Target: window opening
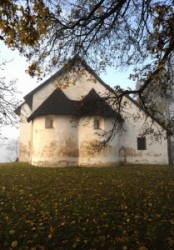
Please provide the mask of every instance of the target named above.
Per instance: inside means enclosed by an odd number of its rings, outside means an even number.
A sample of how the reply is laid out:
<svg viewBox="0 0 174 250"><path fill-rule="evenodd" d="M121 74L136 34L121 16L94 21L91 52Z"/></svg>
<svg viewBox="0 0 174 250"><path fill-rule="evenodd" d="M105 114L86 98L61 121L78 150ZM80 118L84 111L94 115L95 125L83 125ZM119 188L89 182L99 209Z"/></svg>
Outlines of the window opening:
<svg viewBox="0 0 174 250"><path fill-rule="evenodd" d="M138 137L137 140L137 149L140 150L146 150L146 138L144 137Z"/></svg>
<svg viewBox="0 0 174 250"><path fill-rule="evenodd" d="M94 129L99 129L100 127L100 120L98 119L94 119Z"/></svg>
<svg viewBox="0 0 174 250"><path fill-rule="evenodd" d="M49 129L47 128L53 128L53 119L51 118L46 117L45 120L45 128Z"/></svg>

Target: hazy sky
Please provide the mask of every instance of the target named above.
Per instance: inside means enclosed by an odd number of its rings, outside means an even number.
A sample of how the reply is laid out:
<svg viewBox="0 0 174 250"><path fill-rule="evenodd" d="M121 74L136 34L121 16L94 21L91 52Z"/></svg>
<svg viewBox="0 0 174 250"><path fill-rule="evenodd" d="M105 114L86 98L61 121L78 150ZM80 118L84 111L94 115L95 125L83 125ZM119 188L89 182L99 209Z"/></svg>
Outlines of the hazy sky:
<svg viewBox="0 0 174 250"><path fill-rule="evenodd" d="M9 80L16 79L17 81L17 87L20 93L19 97L17 98L20 98L22 103L22 97L43 82L38 82L36 78L32 78L24 71L27 69L28 63L27 64L25 57L21 56L18 51L13 51L5 46L1 40L0 43L0 61L1 63L4 59L8 62L5 66L3 72L1 69L0 74L1 77L6 77L6 81L11 81ZM113 87L116 85L120 85L123 89L129 87L134 88L134 82L130 81L128 78L129 74L129 70L120 71L116 71L112 68L108 68L106 72L100 75L101 79L106 83ZM16 128L8 127L7 127L3 129L2 128L1 132L3 136L11 138L16 138L20 135L18 135L18 131ZM4 141L0 140L0 162L8 161L7 160L7 156L6 158L7 153L3 146L4 142Z"/></svg>

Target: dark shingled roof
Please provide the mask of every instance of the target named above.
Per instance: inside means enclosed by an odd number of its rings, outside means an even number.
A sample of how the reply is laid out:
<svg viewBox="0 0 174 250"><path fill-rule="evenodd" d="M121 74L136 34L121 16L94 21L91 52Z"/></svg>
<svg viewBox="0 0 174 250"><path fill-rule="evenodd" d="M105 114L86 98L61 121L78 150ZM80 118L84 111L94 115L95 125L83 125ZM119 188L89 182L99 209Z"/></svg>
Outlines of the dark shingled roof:
<svg viewBox="0 0 174 250"><path fill-rule="evenodd" d="M55 89L55 91L37 108L31 115L27 120L28 120L28 122L32 120L36 117L48 115L72 115L80 117L83 116L105 116L109 117L116 116L117 114L96 92L93 88L81 101L70 100L66 95L65 95L61 89Z"/></svg>
<svg viewBox="0 0 174 250"><path fill-rule="evenodd" d="M64 115L73 115L75 111L75 107L77 103L77 101L71 100L65 95L61 89L55 89L53 93L35 110L27 120L29 121L34 119L34 118L39 116L55 114Z"/></svg>
<svg viewBox="0 0 174 250"><path fill-rule="evenodd" d="M117 115L117 113L112 109L110 105L107 104L105 100L98 95L94 89L92 89L80 102L79 110L79 114L82 116L103 116L112 117Z"/></svg>

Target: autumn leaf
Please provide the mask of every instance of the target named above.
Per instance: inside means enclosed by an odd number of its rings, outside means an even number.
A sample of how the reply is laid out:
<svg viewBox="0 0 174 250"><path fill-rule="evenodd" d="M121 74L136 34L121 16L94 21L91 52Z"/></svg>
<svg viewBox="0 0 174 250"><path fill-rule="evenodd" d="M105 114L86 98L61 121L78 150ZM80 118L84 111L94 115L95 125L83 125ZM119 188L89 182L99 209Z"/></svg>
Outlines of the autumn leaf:
<svg viewBox="0 0 174 250"><path fill-rule="evenodd" d="M13 248L17 247L18 243L18 241L13 241L11 244L12 249Z"/></svg>
<svg viewBox="0 0 174 250"><path fill-rule="evenodd" d="M147 250L149 249L144 246L141 246L141 248L140 246L138 250Z"/></svg>
<svg viewBox="0 0 174 250"><path fill-rule="evenodd" d="M15 229L14 231L13 229L9 231L10 236L11 235L15 234Z"/></svg>

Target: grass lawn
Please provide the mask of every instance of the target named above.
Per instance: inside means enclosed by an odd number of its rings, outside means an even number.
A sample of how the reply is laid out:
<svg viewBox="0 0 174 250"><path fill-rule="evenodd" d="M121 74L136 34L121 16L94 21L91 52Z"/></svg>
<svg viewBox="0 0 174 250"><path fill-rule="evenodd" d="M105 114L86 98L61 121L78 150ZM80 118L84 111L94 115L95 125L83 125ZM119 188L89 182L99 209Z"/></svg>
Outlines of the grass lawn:
<svg viewBox="0 0 174 250"><path fill-rule="evenodd" d="M174 167L164 166L127 166L111 168L45 168L33 167L26 164L13 163L15 164L0 164L0 250L13 249L22 250L26 249L35 250L57 250L61 249L66 250L74 249L119 250L138 250L174 250Z"/></svg>

